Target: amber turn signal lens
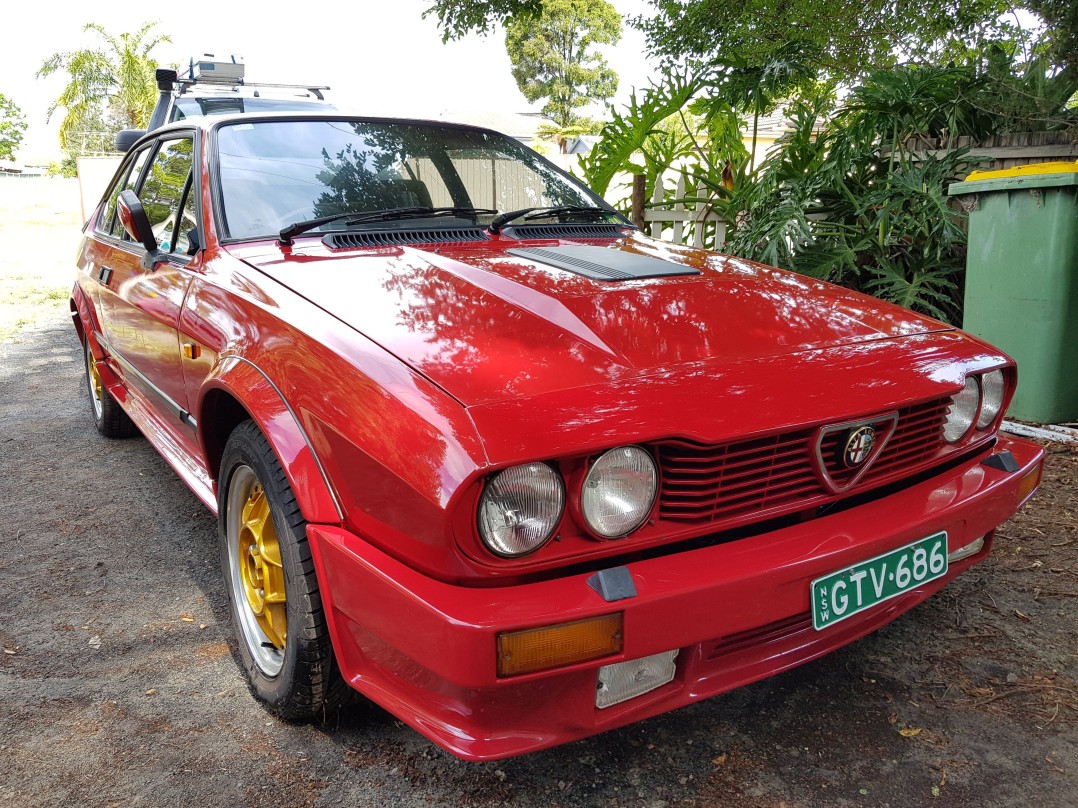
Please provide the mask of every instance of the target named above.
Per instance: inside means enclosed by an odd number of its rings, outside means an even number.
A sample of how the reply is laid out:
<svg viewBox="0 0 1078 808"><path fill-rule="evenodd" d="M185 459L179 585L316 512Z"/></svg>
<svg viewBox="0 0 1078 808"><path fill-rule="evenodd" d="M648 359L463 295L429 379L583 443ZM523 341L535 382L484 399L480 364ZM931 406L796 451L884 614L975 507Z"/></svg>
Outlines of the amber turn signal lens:
<svg viewBox="0 0 1078 808"><path fill-rule="evenodd" d="M1039 485L1041 480L1043 465L1041 462L1036 467L1025 475L1019 483L1018 494L1018 499L1019 505L1024 504L1031 496Z"/></svg>
<svg viewBox="0 0 1078 808"><path fill-rule="evenodd" d="M539 671L603 657L621 652L623 645L623 613L617 613L572 622L511 632L500 633L497 637L498 675L504 677Z"/></svg>

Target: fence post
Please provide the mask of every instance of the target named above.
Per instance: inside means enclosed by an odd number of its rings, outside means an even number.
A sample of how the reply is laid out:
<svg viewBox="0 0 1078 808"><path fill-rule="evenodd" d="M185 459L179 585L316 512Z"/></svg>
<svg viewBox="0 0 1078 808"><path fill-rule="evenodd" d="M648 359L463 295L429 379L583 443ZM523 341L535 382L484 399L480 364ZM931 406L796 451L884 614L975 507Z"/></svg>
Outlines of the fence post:
<svg viewBox="0 0 1078 808"><path fill-rule="evenodd" d="M707 199L707 190L702 183L697 190L697 201L695 204L696 215L693 220L693 233L692 246L699 248L704 246L704 220L707 209L706 203L701 200Z"/></svg>
<svg viewBox="0 0 1078 808"><path fill-rule="evenodd" d="M679 178L676 186L674 211L678 213L683 213L686 209L684 201L686 189L685 177L683 173ZM684 224L681 217L675 216L673 223L673 234L671 240L675 243L682 243L683 240Z"/></svg>
<svg viewBox="0 0 1078 808"><path fill-rule="evenodd" d="M634 174L632 184L631 209L631 219L634 225L643 231L645 227L645 223L644 212L646 201L645 176L641 174Z"/></svg>
<svg viewBox="0 0 1078 808"><path fill-rule="evenodd" d="M656 177L653 198L653 204L657 205L661 204L664 198L664 185L662 176L661 174ZM655 220L651 222L650 234L653 238L662 239L663 224L661 221Z"/></svg>

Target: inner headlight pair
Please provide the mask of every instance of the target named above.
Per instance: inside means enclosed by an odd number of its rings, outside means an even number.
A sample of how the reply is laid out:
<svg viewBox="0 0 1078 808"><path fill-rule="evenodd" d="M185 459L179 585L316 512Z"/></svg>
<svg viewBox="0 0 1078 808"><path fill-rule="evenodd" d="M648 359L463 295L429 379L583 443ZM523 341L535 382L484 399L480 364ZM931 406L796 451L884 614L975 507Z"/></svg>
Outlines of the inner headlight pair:
<svg viewBox="0 0 1078 808"><path fill-rule="evenodd" d="M478 528L482 540L496 554L509 557L521 556L536 550L551 538L561 521L566 503L565 489L560 473L545 463L531 463L502 470L488 482L479 501ZM611 538L625 536L643 524L654 504L658 487L658 473L654 460L648 452L638 446L624 446L606 452L595 461L584 478L580 493L580 512L589 529L600 537Z"/></svg>
<svg viewBox="0 0 1078 808"><path fill-rule="evenodd" d="M953 396L944 426L943 437L948 443L955 443L968 434L975 422L978 429L986 429L994 422L1002 407L1005 390L1005 383L1002 370L996 369L981 375L967 375L963 390Z"/></svg>

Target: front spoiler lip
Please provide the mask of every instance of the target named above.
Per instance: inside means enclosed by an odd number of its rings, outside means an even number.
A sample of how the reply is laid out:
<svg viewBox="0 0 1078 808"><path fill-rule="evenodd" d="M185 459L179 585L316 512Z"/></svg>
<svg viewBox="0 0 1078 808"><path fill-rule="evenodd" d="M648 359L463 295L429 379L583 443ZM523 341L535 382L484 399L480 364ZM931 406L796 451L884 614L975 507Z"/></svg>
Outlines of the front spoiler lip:
<svg viewBox="0 0 1078 808"><path fill-rule="evenodd" d="M499 759L578 739L706 698L808 662L873 631L919 603L987 554L992 531L1017 510L1018 482L1043 459L1043 450L1034 444L1001 436L995 451L1011 450L1021 467L1011 474L984 465L977 459L873 503L751 538L630 563L638 597L609 604L586 584L587 573L522 585L487 588L461 587L427 578L340 528L317 525L308 528L335 650L343 675L355 687L448 751L468 760ZM986 549L954 565L945 577L874 607L823 632L802 629L737 650L716 666L706 651L724 637L793 618L808 612L808 580L927 535L947 529L953 550L986 535ZM497 679L494 651L497 632L568 621L615 611L625 612L625 647L622 655L510 679ZM603 712L594 708L595 670L602 665L673 649L682 648L676 681Z"/></svg>

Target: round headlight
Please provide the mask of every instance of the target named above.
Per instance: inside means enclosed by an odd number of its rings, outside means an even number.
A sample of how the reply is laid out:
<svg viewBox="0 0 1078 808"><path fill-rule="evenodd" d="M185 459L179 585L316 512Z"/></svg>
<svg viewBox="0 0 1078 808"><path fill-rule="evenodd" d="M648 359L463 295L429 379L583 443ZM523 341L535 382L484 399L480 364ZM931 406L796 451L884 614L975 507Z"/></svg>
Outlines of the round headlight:
<svg viewBox="0 0 1078 808"><path fill-rule="evenodd" d="M981 376L981 383L982 401L980 415L977 421L978 429L986 429L994 422L1002 407L1005 389L1004 375L1001 370L995 369Z"/></svg>
<svg viewBox="0 0 1078 808"><path fill-rule="evenodd" d="M962 391L953 396L947 415L943 430L943 436L946 441L952 443L956 442L968 433L978 415L980 403L980 387L975 377L969 375L965 381L965 385Z"/></svg>
<svg viewBox="0 0 1078 808"><path fill-rule="evenodd" d="M608 451L593 464L585 478L581 493L581 510L588 527L604 539L625 536L640 526L650 513L657 493L658 475L655 463L650 454L639 447L627 446Z"/></svg>
<svg viewBox="0 0 1078 808"><path fill-rule="evenodd" d="M565 494L561 476L547 464L538 462L509 468L500 472L488 482L481 496L478 511L478 527L481 538L491 551L500 556L513 557L524 555L537 550L551 537L561 521L565 503Z"/></svg>

